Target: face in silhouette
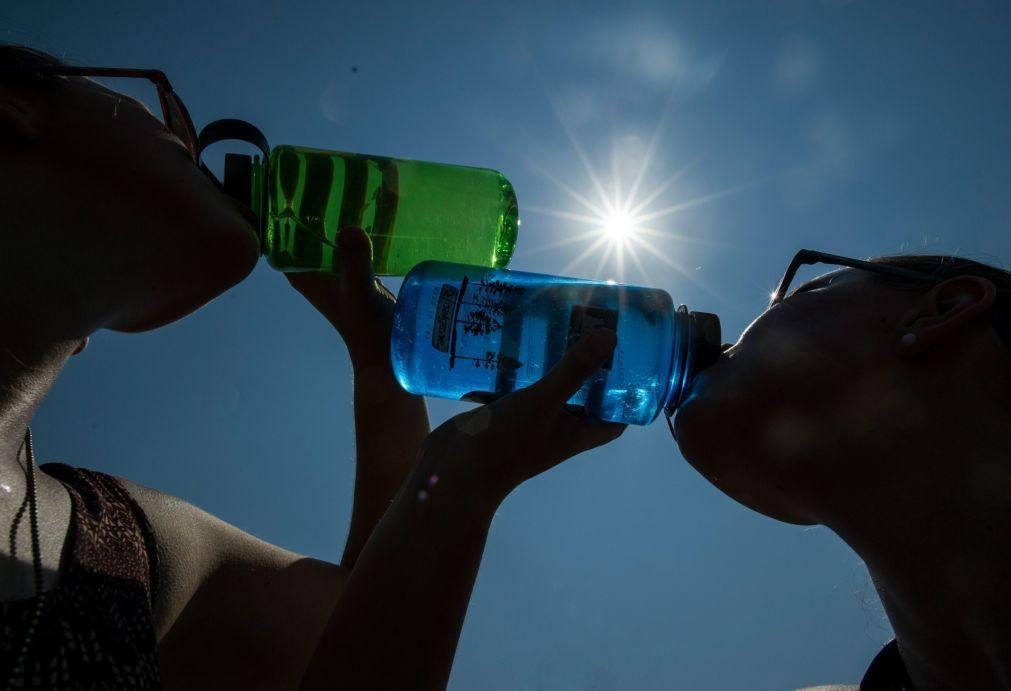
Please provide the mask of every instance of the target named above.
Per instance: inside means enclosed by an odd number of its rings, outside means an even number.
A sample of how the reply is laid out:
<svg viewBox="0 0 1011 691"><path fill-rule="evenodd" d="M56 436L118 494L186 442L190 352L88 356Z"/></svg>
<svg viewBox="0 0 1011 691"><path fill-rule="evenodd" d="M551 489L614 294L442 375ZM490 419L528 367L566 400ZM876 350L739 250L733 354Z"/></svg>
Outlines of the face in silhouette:
<svg viewBox="0 0 1011 691"><path fill-rule="evenodd" d="M0 146L6 160L0 167L5 188L16 202L11 212L17 233L8 232L5 292L31 289L39 303L62 305L66 314L85 320L82 329L108 328L125 331L147 330L171 322L199 307L248 275L258 259L258 241L247 211L219 191L196 166L183 144L141 103L84 78L59 78L48 88L33 92L0 86Z"/></svg>
<svg viewBox="0 0 1011 691"><path fill-rule="evenodd" d="M796 523L818 522L814 505L829 492L846 493L848 483L860 483L870 470L861 467L859 448L895 431L890 421L900 418L913 425L918 418L915 401L896 374L899 360L895 347L898 325L918 296L884 284L868 272L842 268L798 287L791 295L759 316L715 365L701 373L692 394L674 420L683 456L717 487L744 505L778 519Z"/></svg>

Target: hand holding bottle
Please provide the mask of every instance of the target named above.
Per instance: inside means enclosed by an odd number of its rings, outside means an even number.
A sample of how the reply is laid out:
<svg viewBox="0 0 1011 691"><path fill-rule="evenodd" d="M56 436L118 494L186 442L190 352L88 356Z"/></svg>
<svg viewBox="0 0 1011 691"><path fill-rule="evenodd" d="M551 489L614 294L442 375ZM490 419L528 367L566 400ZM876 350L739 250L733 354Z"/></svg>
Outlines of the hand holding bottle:
<svg viewBox="0 0 1011 691"><path fill-rule="evenodd" d="M315 273L291 273L285 275L293 287L299 292L337 329L348 348L354 366L380 366L389 369L389 343L393 312L396 298L375 276L372 265L371 244L367 235L360 228L346 228L339 233L338 242L341 266L338 275Z"/></svg>
<svg viewBox="0 0 1011 691"><path fill-rule="evenodd" d="M663 411L669 418L684 400L696 374L719 358L721 340L718 316L674 306L670 294L655 288L427 260L414 267L406 277L397 296L391 340L391 358L395 376L407 391L421 395L485 402L535 383L561 358L565 351L582 334L602 327L619 334L619 345L608 360L569 401L597 419L642 425L649 424Z"/></svg>
<svg viewBox="0 0 1011 691"><path fill-rule="evenodd" d="M357 451L353 515L341 564L350 568L409 472L429 431L429 424L424 399L404 391L394 379L390 362L390 336L395 297L374 275L369 237L359 228L348 228L339 233L340 269L338 274L300 273L287 274L288 280L337 330L347 345L354 370L355 445Z"/></svg>
<svg viewBox="0 0 1011 691"><path fill-rule="evenodd" d="M570 348L552 370L539 381L478 408L450 419L430 434L422 449L423 464L431 463L432 474L460 474L466 483L492 501L499 501L521 483L580 453L612 441L622 434L627 425L600 421L574 413L565 404L610 357L616 345L615 332L602 328L585 335Z"/></svg>
<svg viewBox="0 0 1011 691"><path fill-rule="evenodd" d="M547 375L531 385L449 420L429 435L403 489L385 511L349 577L301 683L302 689L375 688L378 678L382 688L445 689L490 526L499 503L514 487L574 455L616 439L626 425L599 421L570 411L565 404L611 356L617 341L614 332L602 329L589 333L572 345Z"/></svg>

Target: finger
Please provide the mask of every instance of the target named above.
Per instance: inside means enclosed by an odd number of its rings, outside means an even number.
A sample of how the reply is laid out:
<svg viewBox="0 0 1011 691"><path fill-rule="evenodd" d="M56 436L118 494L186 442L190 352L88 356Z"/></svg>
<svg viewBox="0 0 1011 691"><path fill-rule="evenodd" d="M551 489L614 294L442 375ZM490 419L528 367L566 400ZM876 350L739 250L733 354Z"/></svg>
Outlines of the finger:
<svg viewBox="0 0 1011 691"><path fill-rule="evenodd" d="M561 360L539 381L529 388L535 397L551 406L562 406L579 390L586 380L604 364L615 348L617 341L615 333L608 329L601 328L584 335L566 351Z"/></svg>
<svg viewBox="0 0 1011 691"><path fill-rule="evenodd" d="M535 474L552 468L584 452L611 442L623 433L628 425L578 417L564 411L555 417L547 434L546 444L538 455L542 461Z"/></svg>
<svg viewBox="0 0 1011 691"><path fill-rule="evenodd" d="M329 274L302 272L284 274L290 284L313 304L320 307L334 301L340 284L339 280L336 276Z"/></svg>
<svg viewBox="0 0 1011 691"><path fill-rule="evenodd" d="M369 237L362 229L354 227L346 227L339 232L337 240L339 257L341 268L341 288L346 291L349 296L353 298L364 294L371 288L375 281L375 277L372 262L372 246Z"/></svg>
<svg viewBox="0 0 1011 691"><path fill-rule="evenodd" d="M611 442L620 437L627 428L626 424L579 418L572 416L565 416L567 422L559 422L563 427L559 432L558 437L564 440L564 447L562 451L567 458Z"/></svg>

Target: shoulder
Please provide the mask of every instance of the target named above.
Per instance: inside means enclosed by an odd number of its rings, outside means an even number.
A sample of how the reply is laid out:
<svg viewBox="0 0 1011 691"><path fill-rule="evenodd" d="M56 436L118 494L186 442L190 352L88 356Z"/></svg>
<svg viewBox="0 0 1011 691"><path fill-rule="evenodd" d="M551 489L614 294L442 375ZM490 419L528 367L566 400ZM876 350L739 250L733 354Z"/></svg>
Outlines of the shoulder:
<svg viewBox="0 0 1011 691"><path fill-rule="evenodd" d="M343 582L343 570L337 565L305 558L301 555L257 538L178 497L117 477L146 515L157 543L161 595L155 605L155 623L159 640L169 631L184 609L201 589L206 590L208 585L228 581L227 574L257 572L265 582L268 574L298 572L320 584L332 585ZM305 563L313 563L312 573L306 573ZM291 569L298 563L303 568Z"/></svg>
<svg viewBox="0 0 1011 691"><path fill-rule="evenodd" d="M346 581L346 569L335 564L306 557L259 539L181 499L126 480L120 481L145 513L157 540L161 588L154 612L162 676L166 688L282 688L296 686Z"/></svg>
<svg viewBox="0 0 1011 691"><path fill-rule="evenodd" d="M335 564L306 557L261 540L178 498L128 481L122 482L147 515L158 543L163 598L156 602L155 621L162 675L167 688L240 688L244 689L296 687L347 579L346 569Z"/></svg>
<svg viewBox="0 0 1011 691"><path fill-rule="evenodd" d="M156 630L159 640L170 627L201 584L213 570L218 556L216 545L218 541L217 534L224 530L223 523L206 512L179 498L122 478L116 478L131 496L144 513L155 537L160 588L154 612Z"/></svg>

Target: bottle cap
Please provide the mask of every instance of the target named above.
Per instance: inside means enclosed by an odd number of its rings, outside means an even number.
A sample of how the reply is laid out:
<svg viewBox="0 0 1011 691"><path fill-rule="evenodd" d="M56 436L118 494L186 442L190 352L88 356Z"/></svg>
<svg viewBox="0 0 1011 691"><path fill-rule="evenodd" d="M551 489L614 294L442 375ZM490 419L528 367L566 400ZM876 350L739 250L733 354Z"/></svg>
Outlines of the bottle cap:
<svg viewBox="0 0 1011 691"><path fill-rule="evenodd" d="M700 371L714 364L721 354L722 341L720 320L716 314L701 312L691 312L695 328L692 334L691 348L694 357L690 356L688 376L689 380L693 379Z"/></svg>
<svg viewBox="0 0 1011 691"><path fill-rule="evenodd" d="M200 159L205 149L215 143L228 140L244 141L256 147L263 152L263 162L269 160L270 151L267 139L257 127L245 121L234 119L220 119L207 124L199 133L197 148L198 164L211 178L216 180ZM260 218L261 233L263 223L262 210L257 208L260 195L254 195L253 189L254 175L254 161L252 156L228 153L225 158L224 180L219 184L222 191L253 210Z"/></svg>
<svg viewBox="0 0 1011 691"><path fill-rule="evenodd" d="M227 195L234 198L246 206L252 208L252 157L248 155L228 153L225 157L224 177L222 191Z"/></svg>
<svg viewBox="0 0 1011 691"><path fill-rule="evenodd" d="M701 312L690 312L682 305L678 310L679 323L687 330L687 348L678 348L682 355L675 363L675 369L678 376L676 384L664 409L666 416L670 418L687 397L694 379L698 373L716 362L720 355L722 342L720 321L716 314Z"/></svg>

